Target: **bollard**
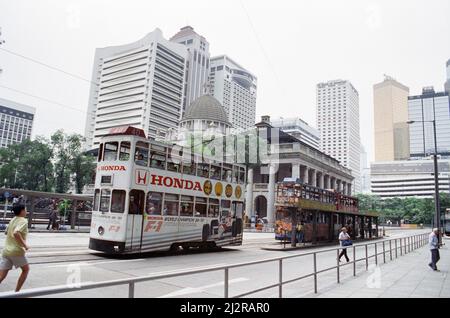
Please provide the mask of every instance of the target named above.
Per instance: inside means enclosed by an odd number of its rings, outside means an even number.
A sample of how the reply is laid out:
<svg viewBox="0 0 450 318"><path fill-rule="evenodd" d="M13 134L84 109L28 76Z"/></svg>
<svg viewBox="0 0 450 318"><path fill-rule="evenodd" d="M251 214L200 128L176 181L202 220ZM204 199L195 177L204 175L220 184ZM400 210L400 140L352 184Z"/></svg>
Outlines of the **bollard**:
<svg viewBox="0 0 450 318"><path fill-rule="evenodd" d="M318 291L317 284L317 262L316 253L314 253L313 256L314 273L314 293L318 294L317 293Z"/></svg>
<svg viewBox="0 0 450 318"><path fill-rule="evenodd" d="M353 276L356 276L356 248L354 244L353 246L353 259L354 257L353 266Z"/></svg>
<svg viewBox="0 0 450 318"><path fill-rule="evenodd" d="M368 269L368 248L366 244L365 247L365 254L366 268L366 272Z"/></svg>
<svg viewBox="0 0 450 318"><path fill-rule="evenodd" d="M229 298L229 285L228 287L229 281L229 269L227 268L225 268L224 273L224 298Z"/></svg>
<svg viewBox="0 0 450 318"><path fill-rule="evenodd" d="M279 298L282 298L282 286L283 282L282 275L282 259L280 259L279 262Z"/></svg>
<svg viewBox="0 0 450 318"><path fill-rule="evenodd" d="M340 268L339 253L339 249L337 249L337 283L340 283Z"/></svg>

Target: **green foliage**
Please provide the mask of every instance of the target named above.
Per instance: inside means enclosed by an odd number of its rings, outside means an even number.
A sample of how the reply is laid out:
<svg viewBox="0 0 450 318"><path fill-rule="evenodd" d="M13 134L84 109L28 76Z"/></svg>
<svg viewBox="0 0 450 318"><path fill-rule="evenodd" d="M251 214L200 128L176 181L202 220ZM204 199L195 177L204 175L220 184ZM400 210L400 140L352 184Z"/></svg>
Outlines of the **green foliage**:
<svg viewBox="0 0 450 318"><path fill-rule="evenodd" d="M18 144L10 145L8 148L0 149L0 182L4 187L16 189L23 189L35 191L66 193L71 186L72 182L77 193L81 193L84 186L90 182L95 171L95 159L82 153L82 148L83 136L76 134L67 135L61 129L53 134L49 140L42 137L37 137L34 141L26 140Z"/></svg>
<svg viewBox="0 0 450 318"><path fill-rule="evenodd" d="M359 206L361 210L374 210L380 212L382 219L386 220L391 218L394 219L402 219L417 224L421 223L428 224L432 222L435 212L434 199L426 198L393 198L381 200L379 196L360 194L357 196L359 200ZM445 193L440 193L440 199L441 213L445 211L445 209L450 207L450 195Z"/></svg>

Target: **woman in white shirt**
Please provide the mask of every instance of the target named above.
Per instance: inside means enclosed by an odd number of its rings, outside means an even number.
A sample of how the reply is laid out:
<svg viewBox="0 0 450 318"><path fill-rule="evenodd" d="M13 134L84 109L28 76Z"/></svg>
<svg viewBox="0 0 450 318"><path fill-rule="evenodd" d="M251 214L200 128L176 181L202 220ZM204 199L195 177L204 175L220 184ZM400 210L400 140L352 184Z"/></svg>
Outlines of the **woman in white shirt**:
<svg viewBox="0 0 450 318"><path fill-rule="evenodd" d="M340 254L339 255L339 263L341 260L342 256L345 256L347 262L349 262L349 258L347 255L347 249L348 248L344 247L343 242L347 240L350 240L350 237L347 231L346 227L343 227L339 235L340 246L343 247L343 248Z"/></svg>

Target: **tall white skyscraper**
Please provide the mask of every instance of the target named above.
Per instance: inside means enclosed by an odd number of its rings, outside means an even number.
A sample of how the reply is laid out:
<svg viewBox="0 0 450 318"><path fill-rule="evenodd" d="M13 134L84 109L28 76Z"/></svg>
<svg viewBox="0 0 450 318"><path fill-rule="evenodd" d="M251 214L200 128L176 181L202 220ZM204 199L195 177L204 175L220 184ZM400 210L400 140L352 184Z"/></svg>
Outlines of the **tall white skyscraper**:
<svg viewBox="0 0 450 318"><path fill-rule="evenodd" d="M223 106L228 116L229 122L232 123L234 129L240 130L244 130L255 125L257 90L257 78L252 74L227 56L223 55L211 58L211 69L209 83L210 94L214 96Z"/></svg>
<svg viewBox="0 0 450 318"><path fill-rule="evenodd" d="M446 69L447 79L445 85L445 91L448 93L450 93L450 59L449 59L446 64Z"/></svg>
<svg viewBox="0 0 450 318"><path fill-rule="evenodd" d="M361 192L360 157L361 146L359 120L359 95L357 91L349 81L341 80L336 80L323 83L317 84L317 128L319 129L321 138L321 150L332 157L340 161L342 165L352 170L352 174L354 178L353 190L355 194Z"/></svg>
<svg viewBox="0 0 450 318"><path fill-rule="evenodd" d="M184 45L188 48L189 53L187 66L187 72L186 91L184 103L184 110L196 99L205 94L205 86L208 80L210 61L209 44L204 37L196 33L190 25L182 28L181 30L170 39L170 41Z"/></svg>
<svg viewBox="0 0 450 318"><path fill-rule="evenodd" d="M320 133L316 128L312 127L306 122L299 117L295 117L291 118L281 118L276 120L272 120L270 124L274 127L280 129L284 132L302 141L315 149L320 150Z"/></svg>
<svg viewBox="0 0 450 318"><path fill-rule="evenodd" d="M100 138L106 134L111 128L128 125L143 129L149 138L153 139L157 136L164 136L170 128L177 128L182 115L184 102L186 65L188 58L188 50L186 46L164 39L161 30L157 29L142 39L130 44L97 49L96 51L85 132L86 142L85 147L89 149L97 147Z"/></svg>

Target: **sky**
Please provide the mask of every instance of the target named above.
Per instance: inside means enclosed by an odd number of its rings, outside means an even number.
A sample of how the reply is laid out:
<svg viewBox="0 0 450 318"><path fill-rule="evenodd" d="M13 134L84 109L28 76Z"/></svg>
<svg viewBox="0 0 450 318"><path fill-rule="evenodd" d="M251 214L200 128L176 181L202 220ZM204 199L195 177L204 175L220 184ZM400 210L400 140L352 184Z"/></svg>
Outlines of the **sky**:
<svg viewBox="0 0 450 318"><path fill-rule="evenodd" d="M322 82L337 79L350 80L359 92L361 138L370 162L373 158L373 84L383 81L383 74L388 74L409 87L412 95L419 95L423 86L433 86L441 92L445 81L445 63L450 57L450 1L446 0L316 0L312 1L290 0L269 1L265 0L129 0L125 1L107 0L0 0L0 25L5 43L0 47L29 58L25 59L0 50L0 97L33 106L37 109L33 134L48 136L58 129L83 134L84 130L95 48L126 44L137 40L159 27L168 39L184 26L189 24L209 41L211 55L227 54L258 77L257 121L263 114L275 118L299 117L316 127L316 84ZM29 60L35 60L77 76L73 77Z"/></svg>

